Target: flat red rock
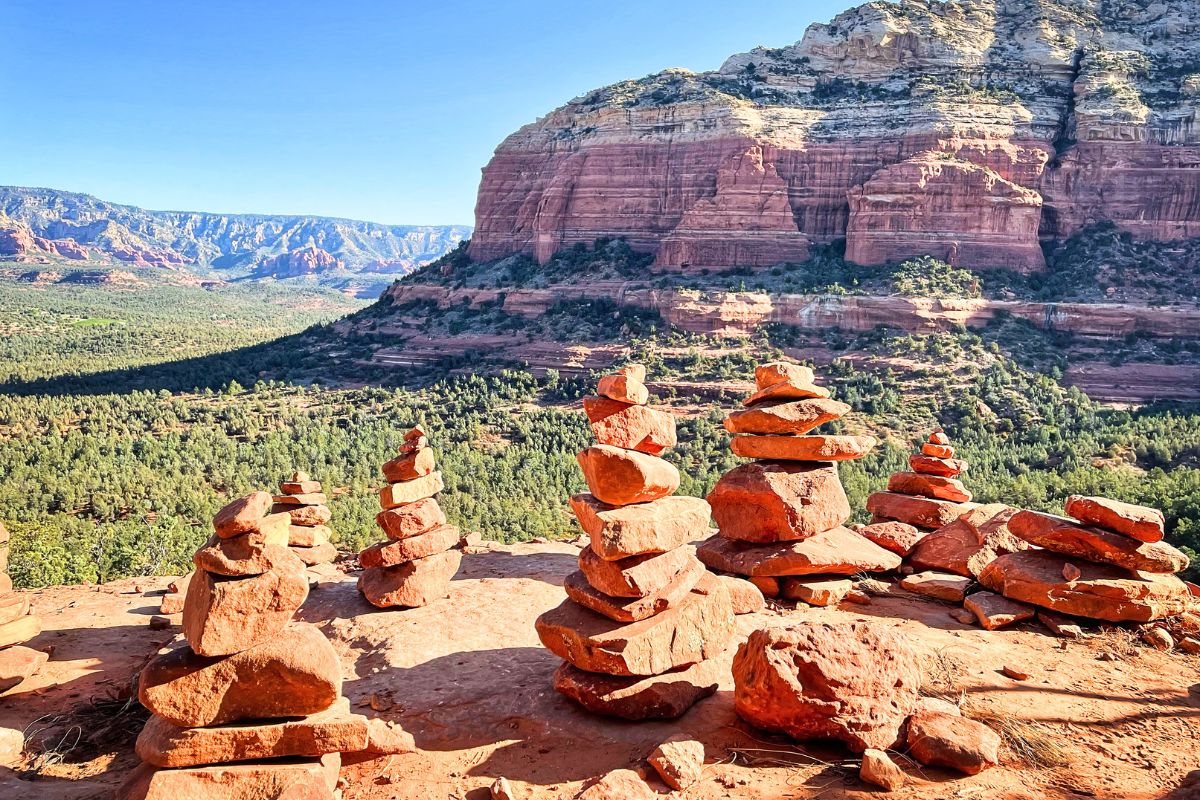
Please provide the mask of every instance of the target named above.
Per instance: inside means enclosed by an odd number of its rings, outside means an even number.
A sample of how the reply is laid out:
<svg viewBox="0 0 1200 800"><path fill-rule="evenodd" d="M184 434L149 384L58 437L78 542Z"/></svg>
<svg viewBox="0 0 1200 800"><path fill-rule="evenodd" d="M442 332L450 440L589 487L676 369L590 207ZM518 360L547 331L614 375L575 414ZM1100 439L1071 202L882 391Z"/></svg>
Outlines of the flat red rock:
<svg viewBox="0 0 1200 800"><path fill-rule="evenodd" d="M48 661L48 654L34 649L17 645L0 649L0 693L8 691L36 673L40 667Z"/></svg>
<svg viewBox="0 0 1200 800"><path fill-rule="evenodd" d="M376 517L376 522L390 540L399 540L419 535L446 524L447 520L435 497L429 497L399 507L381 512Z"/></svg>
<svg viewBox="0 0 1200 800"><path fill-rule="evenodd" d="M0 596L0 625L12 622L29 614L30 602L28 594L21 592L12 592Z"/></svg>
<svg viewBox="0 0 1200 800"><path fill-rule="evenodd" d="M916 454L909 456L909 464L914 472L945 477L955 477L967 470L967 462L957 459L945 459Z"/></svg>
<svg viewBox="0 0 1200 800"><path fill-rule="evenodd" d="M658 457L607 445L596 445L580 452L577 457L591 494L602 502L617 506L654 501L670 495L679 488L680 474L672 464Z"/></svg>
<svg viewBox="0 0 1200 800"><path fill-rule="evenodd" d="M282 506L323 505L328 502L328 497L324 493L318 492L292 495L289 494L279 495L274 497L274 504Z"/></svg>
<svg viewBox="0 0 1200 800"><path fill-rule="evenodd" d="M907 741L910 754L923 764L950 768L972 775L997 764L1001 738L997 733L981 723L961 716L934 712L925 712L913 716L908 722Z"/></svg>
<svg viewBox="0 0 1200 800"><path fill-rule="evenodd" d="M888 482L887 491L902 494L933 498L957 502L969 502L972 498L972 493L965 489L961 481L957 479L911 472L898 472L891 475Z"/></svg>
<svg viewBox="0 0 1200 800"><path fill-rule="evenodd" d="M831 394L828 389L814 384L798 384L785 380L767 387L760 388L754 393L742 401L745 406L750 407L762 402L777 400L789 400L815 398L829 398Z"/></svg>
<svg viewBox="0 0 1200 800"><path fill-rule="evenodd" d="M289 525L288 544L294 547L315 547L328 542L333 531L325 525L309 526L303 526Z"/></svg>
<svg viewBox="0 0 1200 800"><path fill-rule="evenodd" d="M400 456L385 463L382 468L382 472L387 480L392 483L408 481L431 474L436 466L434 451L430 448L425 447Z"/></svg>
<svg viewBox="0 0 1200 800"><path fill-rule="evenodd" d="M965 597L967 589L973 584L973 579L950 573L927 571L906 576L900 580L900 586L910 592L942 601L954 603L962 603Z"/></svg>
<svg viewBox="0 0 1200 800"><path fill-rule="evenodd" d="M389 510L430 497L442 491L444 485L440 472L435 471L427 475L405 482L390 484L380 492L380 503L383 510Z"/></svg>
<svg viewBox="0 0 1200 800"><path fill-rule="evenodd" d="M1137 571L1172 574L1186 570L1190 560L1183 552L1162 541L1150 543L1143 542L1122 534L1081 524L1071 519L1030 511L1021 511L1009 522L1012 532L1030 543L1051 551L1095 562L1109 564Z"/></svg>
<svg viewBox="0 0 1200 800"><path fill-rule="evenodd" d="M950 459L954 458L955 454L954 448L948 445L941 445L933 443L926 443L920 448L923 455L941 459Z"/></svg>
<svg viewBox="0 0 1200 800"><path fill-rule="evenodd" d="M813 383L815 379L815 374L812 368L802 365L789 362L778 361L769 362L756 366L754 375L756 387L760 389L772 386L782 382L789 382L795 385L804 385Z"/></svg>
<svg viewBox="0 0 1200 800"><path fill-rule="evenodd" d="M855 587L854 581L848 578L818 577L812 578L784 578L780 580L780 595L785 598L818 607L828 607L835 606L842 602Z"/></svg>
<svg viewBox="0 0 1200 800"><path fill-rule="evenodd" d="M728 576L717 576L726 588L730 595L734 615L741 615L755 613L764 609L766 604L764 594L757 585L742 577Z"/></svg>
<svg viewBox="0 0 1200 800"><path fill-rule="evenodd" d="M890 492L875 492L868 497L867 508L875 517L877 521L894 520L928 530L935 530L952 522L972 507L970 503L956 503L949 501L923 497L918 497Z"/></svg>
<svg viewBox="0 0 1200 800"><path fill-rule="evenodd" d="M307 566L330 563L337 558L337 548L329 542L325 542L311 547L292 546L288 549L295 555Z"/></svg>
<svg viewBox="0 0 1200 800"><path fill-rule="evenodd" d="M220 537L227 538L241 535L258 530L262 520L268 513L272 504L272 496L266 492L255 491L226 505L214 516L213 523L214 529Z"/></svg>
<svg viewBox="0 0 1200 800"><path fill-rule="evenodd" d="M921 539L928 533L906 523L891 521L875 523L858 528L857 532L874 543L888 550L901 556L907 556Z"/></svg>
<svg viewBox="0 0 1200 800"><path fill-rule="evenodd" d="M1073 495L1067 499L1065 508L1067 515L1086 525L1093 525L1122 534L1147 543L1153 543L1163 540L1165 528L1165 518L1161 511L1149 507L1131 504L1100 497L1093 497Z"/></svg>
<svg viewBox="0 0 1200 800"><path fill-rule="evenodd" d="M597 387L597 393L603 397L620 402L641 405L647 404L649 396L648 391L644 383L646 373L645 366L638 364L629 364L614 373L603 377L599 381Z"/></svg>
<svg viewBox="0 0 1200 800"><path fill-rule="evenodd" d="M651 617L683 602L706 571L703 564L693 558L671 581L659 589L647 595L635 598L611 596L599 591L589 584L582 571L571 572L564 580L564 588L569 598L584 607L618 622L634 622Z"/></svg>
<svg viewBox="0 0 1200 800"><path fill-rule="evenodd" d="M964 608L974 614L978 623L987 630L996 630L1035 617L1035 609L1031 606L991 592L981 591L970 595L964 602Z"/></svg>
<svg viewBox="0 0 1200 800"><path fill-rule="evenodd" d="M650 502L618 507L602 502L591 494L578 494L570 498L570 504L583 530L590 538L590 547L600 558L612 561L649 553L659 553L673 550L694 539L704 535L709 529L710 507L704 499L684 496L671 496Z"/></svg>
<svg viewBox="0 0 1200 800"><path fill-rule="evenodd" d="M0 625L0 650L24 643L37 637L42 631L41 619L37 616L28 615Z"/></svg>
<svg viewBox="0 0 1200 800"><path fill-rule="evenodd" d="M313 526L326 524L331 520L332 514L328 507L324 505L306 506L292 506L276 504L271 509L272 513L288 513L292 524L300 526Z"/></svg>
<svg viewBox="0 0 1200 800"><path fill-rule="evenodd" d="M341 760L340 753L331 753L320 758L292 759L171 769L162 769L146 763L136 769L116 795L122 800L334 800Z"/></svg>
<svg viewBox="0 0 1200 800"><path fill-rule="evenodd" d="M598 444L634 450L652 455L657 455L676 444L676 420L671 413L646 406L620 402L602 397L584 397L583 406Z"/></svg>
<svg viewBox="0 0 1200 800"><path fill-rule="evenodd" d="M459 528L452 526L441 526L426 533L404 539L379 543L365 549L359 555L359 564L364 568L387 567L397 566L414 560L428 557L449 550L458 544L460 537Z"/></svg>
<svg viewBox="0 0 1200 800"><path fill-rule="evenodd" d="M285 481L280 484L280 490L281 494L290 495L294 495L316 493L322 491L322 485L319 481L311 480L306 477L302 480Z"/></svg>
<svg viewBox="0 0 1200 800"><path fill-rule="evenodd" d="M183 632L193 650L204 656L228 655L254 646L278 634L288 623L307 597L309 586L302 562L289 552L290 560L270 571L253 577L229 578L198 570L189 584L184 607Z"/></svg>
<svg viewBox="0 0 1200 800"><path fill-rule="evenodd" d="M245 577L259 575L285 565L292 557L287 546L286 525L283 541L265 544L260 534L252 533L226 540L214 535L194 555L193 560L197 569L227 577ZM275 515L282 517L284 521L288 520L287 515Z"/></svg>
<svg viewBox="0 0 1200 800"><path fill-rule="evenodd" d="M715 693L728 668L728 662L722 659L708 659L658 675L621 677L583 671L565 662L556 670L553 681L554 689L593 713L630 720L673 719L683 715L697 702Z"/></svg>
<svg viewBox="0 0 1200 800"><path fill-rule="evenodd" d="M1002 504L989 504L971 508L954 521L921 539L910 554L909 561L915 568L945 571L968 577L975 576L999 554L1026 549L1029 544L1011 533L1008 526L1016 510Z"/></svg>
<svg viewBox="0 0 1200 800"><path fill-rule="evenodd" d="M756 435L752 436L735 436L731 442L731 451L739 457L761 459L803 461L838 461L859 459L868 454L878 443L873 436L768 436Z"/></svg>
<svg viewBox="0 0 1200 800"><path fill-rule="evenodd" d="M722 536L743 541L764 543L801 540L840 526L852 513L839 477L837 465L830 462L794 462L762 461L742 465L728 472L718 480L707 499Z"/></svg>
<svg viewBox="0 0 1200 800"><path fill-rule="evenodd" d="M847 528L837 527L799 542L756 544L731 540L721 536L711 537L697 548L697 557L713 570L749 576L775 576L831 574L850 575L860 572L886 571L898 568L902 559Z"/></svg>
<svg viewBox="0 0 1200 800"><path fill-rule="evenodd" d="M461 551L454 549L392 567L381 567L364 570L360 576L358 584L359 590L370 603L378 607L418 607L426 605L446 596L451 580L458 570L461 563Z"/></svg>
<svg viewBox="0 0 1200 800"><path fill-rule="evenodd" d="M670 584L679 573L696 563L694 548L684 546L663 553L642 555L611 561L604 560L590 547L585 547L581 550L578 562L580 570L594 589L607 595L632 598L644 597L660 590Z"/></svg>
<svg viewBox="0 0 1200 800"><path fill-rule="evenodd" d="M829 399L817 398L794 401L783 401L761 404L745 410L732 412L725 419L724 426L727 431L737 434L762 434L789 435L804 434L821 425L843 417L851 411L850 405Z"/></svg>

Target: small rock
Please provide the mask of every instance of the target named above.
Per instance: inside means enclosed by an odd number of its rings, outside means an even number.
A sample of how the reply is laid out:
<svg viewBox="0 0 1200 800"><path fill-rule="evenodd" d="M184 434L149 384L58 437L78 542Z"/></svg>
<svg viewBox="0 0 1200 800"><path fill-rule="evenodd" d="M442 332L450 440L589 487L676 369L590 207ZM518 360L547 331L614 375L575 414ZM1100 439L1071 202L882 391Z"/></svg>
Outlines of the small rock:
<svg viewBox="0 0 1200 800"><path fill-rule="evenodd" d="M24 747L24 735L22 731L9 728L0 728L0 766L13 766L19 761Z"/></svg>
<svg viewBox="0 0 1200 800"><path fill-rule="evenodd" d="M1006 665L1001 669L1001 673L1013 680L1020 681L1025 681L1030 677L1029 673L1023 671L1008 665Z"/></svg>
<svg viewBox="0 0 1200 800"><path fill-rule="evenodd" d="M988 630L995 630L1033 617L1035 612L1033 607L990 592L984 591L973 594L966 599L964 606L974 613L981 626Z"/></svg>
<svg viewBox="0 0 1200 800"><path fill-rule="evenodd" d="M649 758L650 764L666 784L675 790L683 790L700 779L703 770L704 758L704 747L702 743L685 734L675 734L658 746Z"/></svg>
<svg viewBox="0 0 1200 800"><path fill-rule="evenodd" d="M412 735L394 722L377 718L368 718L367 724L368 736L368 743L364 752L381 755L412 753L417 751L416 743Z"/></svg>
<svg viewBox="0 0 1200 800"><path fill-rule="evenodd" d="M1157 650L1164 651L1169 651L1173 649L1175 645L1174 639L1166 630L1156 627L1152 627L1142 631L1141 637L1145 643Z"/></svg>
<svg viewBox="0 0 1200 800"><path fill-rule="evenodd" d="M1037 613L1037 619L1053 633L1066 638L1075 639L1083 638L1084 629L1071 618L1045 609L1039 609Z"/></svg>
<svg viewBox="0 0 1200 800"><path fill-rule="evenodd" d="M493 783L490 788L490 794L491 800L515 800L515 795L509 782L505 777L499 777Z"/></svg>
<svg viewBox="0 0 1200 800"><path fill-rule="evenodd" d="M170 618L168 616L158 615L153 615L149 621L149 626L150 630L164 630L170 627L172 623Z"/></svg>
<svg viewBox="0 0 1200 800"><path fill-rule="evenodd" d="M950 611L950 616L962 624L975 624L977 620L974 613L967 609L963 608L957 608Z"/></svg>
<svg viewBox="0 0 1200 800"><path fill-rule="evenodd" d="M912 716L909 721L907 739L912 756L925 765L948 767L972 775L998 763L998 754L1001 741L997 733L981 723L964 717L938 713L925 713Z"/></svg>
<svg viewBox="0 0 1200 800"><path fill-rule="evenodd" d="M1179 649L1187 653L1192 654L1200 653L1200 638L1192 637L1184 637L1179 643Z"/></svg>
<svg viewBox="0 0 1200 800"><path fill-rule="evenodd" d="M656 800L656 794L636 772L626 769L618 769L589 784L576 796L576 800Z"/></svg>
<svg viewBox="0 0 1200 800"><path fill-rule="evenodd" d="M1063 577L1066 581L1071 582L1078 580L1082 574L1081 570L1077 566L1069 562L1063 565L1062 573Z"/></svg>
<svg viewBox="0 0 1200 800"><path fill-rule="evenodd" d="M889 791L895 791L903 787L906 782L906 776L884 751L876 749L866 749L864 753L860 773L860 777L863 781L883 788Z"/></svg>
<svg viewBox="0 0 1200 800"><path fill-rule="evenodd" d="M910 592L935 599L955 603L960 603L964 600L966 591L972 583L973 579L950 573L927 571L904 577L900 582L900 586Z"/></svg>
<svg viewBox="0 0 1200 800"><path fill-rule="evenodd" d="M859 605L870 605L872 601L870 595L858 588L854 588L848 592L845 597L845 601Z"/></svg>
<svg viewBox="0 0 1200 800"><path fill-rule="evenodd" d="M743 615L757 612L765 609L765 599L763 593L756 585L745 579L736 577L724 576L719 576L720 582L728 589L733 606L734 615Z"/></svg>

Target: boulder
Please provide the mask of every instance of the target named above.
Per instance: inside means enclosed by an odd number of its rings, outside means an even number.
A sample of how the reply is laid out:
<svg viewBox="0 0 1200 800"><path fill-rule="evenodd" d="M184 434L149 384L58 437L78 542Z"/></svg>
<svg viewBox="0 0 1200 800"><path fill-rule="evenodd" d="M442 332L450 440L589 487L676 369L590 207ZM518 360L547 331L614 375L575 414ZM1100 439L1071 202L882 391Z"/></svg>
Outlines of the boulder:
<svg viewBox="0 0 1200 800"><path fill-rule="evenodd" d="M921 539L928 533L906 523L891 521L886 521L863 526L857 529L857 533L883 548L902 556L907 556Z"/></svg>
<svg viewBox="0 0 1200 800"><path fill-rule="evenodd" d="M707 532L711 508L703 498L673 496L646 503L617 507L604 503L591 494L578 494L570 498L570 504L583 530L589 536L591 549L603 560L617 560L639 555L670 551Z"/></svg>
<svg viewBox="0 0 1200 800"><path fill-rule="evenodd" d="M13 767L17 765L21 758L25 745L25 736L23 731L5 727L0 727L0 767Z"/></svg>
<svg viewBox="0 0 1200 800"><path fill-rule="evenodd" d="M657 800L657 795L644 781L638 773L627 769L618 769L589 784L576 796L575 800Z"/></svg>
<svg viewBox="0 0 1200 800"><path fill-rule="evenodd" d="M382 471L386 479L392 483L406 482L432 474L436 466L435 452L430 448L426 447L401 455L383 464Z"/></svg>
<svg viewBox="0 0 1200 800"><path fill-rule="evenodd" d="M308 716L328 709L340 695L342 681L341 664L331 644L318 628L306 623L293 622L277 636L251 648L227 657L208 658L197 655L189 647L180 645L153 659L140 673L138 696L141 703L153 713L180 727L212 726L249 719Z"/></svg>
<svg viewBox="0 0 1200 800"><path fill-rule="evenodd" d="M278 634L288 623L307 597L309 586L301 560L289 553L290 558L274 570L255 576L239 578L229 578L198 570L189 585L184 607L183 633L193 650L203 656L229 655L249 648Z"/></svg>
<svg viewBox="0 0 1200 800"><path fill-rule="evenodd" d="M910 468L917 473L952 478L967 470L968 464L963 460L935 458L918 454L912 454L909 458Z"/></svg>
<svg viewBox="0 0 1200 800"><path fill-rule="evenodd" d="M737 651L733 665L735 712L751 725L802 740L831 738L841 740L854 751L891 748L897 741L902 726L917 700L922 675L917 654L900 633L890 629L861 622L849 623L803 623L754 631Z"/></svg>
<svg viewBox="0 0 1200 800"><path fill-rule="evenodd" d="M634 450L651 455L657 455L676 445L676 421L673 414L647 406L624 403L601 397L584 397L583 406L598 444Z"/></svg>
<svg viewBox="0 0 1200 800"><path fill-rule="evenodd" d="M775 576L832 574L850 575L860 572L888 571L900 566L901 558L848 529L838 526L799 542L782 542L770 544L755 544L731 540L721 536L711 537L697 548L697 557L713 570L749 576Z"/></svg>
<svg viewBox="0 0 1200 800"><path fill-rule="evenodd" d="M805 603L812 606L823 607L835 606L842 602L855 587L855 582L847 578L827 578L818 577L810 579L787 578L780 581L781 596L788 599Z"/></svg>
<svg viewBox="0 0 1200 800"><path fill-rule="evenodd" d="M761 590L754 584L747 580L740 577L724 576L718 576L721 582L726 588L730 595L734 615L742 615L754 613L761 611L766 607L765 598Z"/></svg>
<svg viewBox="0 0 1200 800"><path fill-rule="evenodd" d="M49 656L43 652L19 645L6 647L0 650L0 694L16 686L36 673L40 667L48 661Z"/></svg>
<svg viewBox="0 0 1200 800"><path fill-rule="evenodd" d="M591 494L602 502L615 506L649 502L668 496L678 489L681 475L672 464L658 457L607 445L596 445L580 452L577 457Z"/></svg>
<svg viewBox="0 0 1200 800"><path fill-rule="evenodd" d="M307 526L325 525L331 520L332 514L328 507L324 505L306 506L291 506L276 504L271 507L272 513L288 513L292 525Z"/></svg>
<svg viewBox="0 0 1200 800"><path fill-rule="evenodd" d="M727 662L720 659L705 659L693 664L651 676L615 676L584 671L564 662L554 674L554 689L574 701L590 712L630 720L673 719L682 715L699 701L715 693L723 676L728 670Z"/></svg>
<svg viewBox="0 0 1200 800"><path fill-rule="evenodd" d="M922 538L912 550L908 561L916 568L950 572L967 577L974 577L999 554L1026 549L1028 545L1009 531L1009 523L1016 511L1003 504L991 504L972 508L954 521Z"/></svg>
<svg viewBox="0 0 1200 800"><path fill-rule="evenodd" d="M762 461L742 465L728 472L719 479L707 498L722 537L757 543L803 540L839 526L851 516L851 509L838 475L837 464L829 462L814 463Z"/></svg>
<svg viewBox="0 0 1200 800"><path fill-rule="evenodd" d="M436 471L406 482L389 484L379 494L381 507L385 511L431 497L442 491L444 486L440 471Z"/></svg>
<svg viewBox="0 0 1200 800"><path fill-rule="evenodd" d="M194 565L201 571L227 577L248 577L260 575L279 568L284 568L294 557L288 549L286 532L282 543L262 544L261 533L252 533L224 540L214 534L193 556ZM287 520L287 515L275 515Z"/></svg>
<svg viewBox="0 0 1200 800"><path fill-rule="evenodd" d="M421 607L446 596L450 581L457 572L461 563L461 553L457 548L392 567L381 567L364 570L359 578L358 589L371 604L381 608L392 607Z"/></svg>
<svg viewBox="0 0 1200 800"><path fill-rule="evenodd" d="M644 383L646 374L645 367L639 364L629 364L614 373L603 377L597 383L597 393L603 397L619 402L640 405L647 404L649 396L648 391Z"/></svg>
<svg viewBox="0 0 1200 800"><path fill-rule="evenodd" d="M1028 605L988 591L980 591L966 598L964 602L964 608L974 614L978 623L987 630L996 630L1018 622L1033 618L1036 609Z"/></svg>
<svg viewBox="0 0 1200 800"><path fill-rule="evenodd" d="M956 519L971 508L970 504L901 494L890 492L876 492L869 496L867 502L867 510L873 514L877 521L900 521L922 529L933 530L943 527Z"/></svg>
<svg viewBox="0 0 1200 800"><path fill-rule="evenodd" d="M878 443L873 436L824 436L818 435L780 436L747 435L733 437L730 447L735 455L746 458L797 461L837 461L859 459L868 454Z"/></svg>
<svg viewBox="0 0 1200 800"><path fill-rule="evenodd" d="M649 757L648 761L664 782L673 789L681 791L695 783L702 777L705 754L704 744L689 735L680 733L672 736L657 747Z"/></svg>
<svg viewBox="0 0 1200 800"><path fill-rule="evenodd" d="M1165 519L1162 512L1153 508L1121 502L1100 497L1072 495L1067 499L1065 507L1067 515L1086 525L1092 525L1122 534L1143 542L1154 543L1163 540L1165 528Z"/></svg>
<svg viewBox="0 0 1200 800"><path fill-rule="evenodd" d="M234 501L223 507L213 518L213 527L219 537L228 538L258 531L262 520L270 511L272 504L272 496L266 492L256 491Z"/></svg>
<svg viewBox="0 0 1200 800"><path fill-rule="evenodd" d="M860 779L867 783L883 788L889 791L896 791L904 787L907 782L907 776L883 750L869 748L864 751L859 774Z"/></svg>
<svg viewBox="0 0 1200 800"><path fill-rule="evenodd" d="M1093 562L1110 564L1134 571L1174 574L1187 568L1189 560L1184 553L1162 541L1147 543L1122 534L1082 524L1067 518L1030 511L1021 511L1014 516L1010 523L1012 532L1026 541L1044 549Z"/></svg>
<svg viewBox="0 0 1200 800"><path fill-rule="evenodd" d="M1186 586L1177 576L1142 572L1134 572L1103 564L1079 563L1081 578L1068 582L1063 577L1063 568L1068 559L1052 552L1029 550L1000 556L985 568L978 580L990 589L1007 597L1069 615L1116 622L1125 621L1145 622L1180 614L1189 609L1191 602Z"/></svg>
<svg viewBox="0 0 1200 800"><path fill-rule="evenodd" d="M804 434L821 425L839 419L851 411L850 405L829 399L809 399L789 402L764 403L749 409L731 412L724 421L724 428L732 434L765 434L788 435Z"/></svg>
<svg viewBox="0 0 1200 800"><path fill-rule="evenodd" d="M904 494L946 500L957 503L972 501L972 495L958 479L904 471L891 474L886 491Z"/></svg>
<svg viewBox="0 0 1200 800"><path fill-rule="evenodd" d="M906 576L900 580L900 586L910 592L942 601L954 603L960 603L964 600L966 591L973 583L972 579L954 574L929 571Z"/></svg>
<svg viewBox="0 0 1200 800"><path fill-rule="evenodd" d="M960 716L934 712L924 712L913 716L909 721L907 739L910 754L925 765L946 767L972 775L997 764L999 760L1000 737L996 732L979 722Z"/></svg>
<svg viewBox="0 0 1200 800"><path fill-rule="evenodd" d="M588 610L568 599L557 607L542 614L535 622L540 641L553 653L583 670L621 676L651 676L717 656L726 647L735 627L729 594L713 575L705 574L684 601L652 617L631 623L617 622Z"/></svg>
<svg viewBox="0 0 1200 800"><path fill-rule="evenodd" d="M364 568L387 567L397 566L414 560L428 557L455 547L459 543L460 532L457 527L444 525L422 534L400 540L380 542L365 549L359 555L359 564Z"/></svg>
<svg viewBox="0 0 1200 800"><path fill-rule="evenodd" d="M580 570L594 589L611 596L635 598L648 596L671 584L679 573L698 563L695 558L695 550L691 547L681 547L662 553L647 554L609 561L603 559L589 546L581 550L578 562Z"/></svg>
<svg viewBox="0 0 1200 800"><path fill-rule="evenodd" d="M400 540L425 533L439 526L446 524L447 520L435 497L429 497L424 499L392 509L380 512L376 517L376 523L390 540Z"/></svg>
<svg viewBox="0 0 1200 800"><path fill-rule="evenodd" d="M651 617L683 602L706 571L703 564L693 559L666 584L659 589L647 595L633 598L612 596L601 592L589 584L582 571L571 572L564 580L564 588L569 598L584 607L618 622L633 622Z"/></svg>
<svg viewBox="0 0 1200 800"><path fill-rule="evenodd" d="M341 760L339 752L319 758L170 769L161 769L147 763L136 769L117 794L120 800L256 800L334 800Z"/></svg>
<svg viewBox="0 0 1200 800"><path fill-rule="evenodd" d="M8 623L0 624L0 650L24 643L37 637L42 631L41 619L37 616L28 615L16 619Z"/></svg>
<svg viewBox="0 0 1200 800"><path fill-rule="evenodd" d="M331 708L306 717L269 721L242 722L212 727L180 727L158 716L151 716L138 738L134 749L143 760L159 767L184 767L259 759L323 755L329 753L357 752L365 749L368 741L367 721L364 716L350 713L349 700L341 697Z"/></svg>

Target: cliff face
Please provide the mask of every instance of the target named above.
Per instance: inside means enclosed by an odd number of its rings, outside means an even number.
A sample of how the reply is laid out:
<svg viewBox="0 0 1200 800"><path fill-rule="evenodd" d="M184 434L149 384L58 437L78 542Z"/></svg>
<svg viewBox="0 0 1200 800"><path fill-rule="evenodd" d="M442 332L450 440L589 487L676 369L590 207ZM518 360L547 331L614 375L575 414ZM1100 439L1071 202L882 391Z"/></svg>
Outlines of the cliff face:
<svg viewBox="0 0 1200 800"><path fill-rule="evenodd" d="M912 0L900 4L868 3L810 28L796 45L734 55L716 72L670 71L592 91L506 138L483 173L470 254L481 261L524 251L544 260L557 250L602 236L624 236L636 249L656 253L661 270L763 265L804 259L808 245L846 237L850 258L870 265L928 252L967 267L1004 266L1032 271L1044 267L1039 242L1067 237L1092 221L1109 220L1140 237L1161 240L1200 236L1200 134L1195 125L1200 70L1200 1L1120 2L1109 0L967 0L944 3Z"/></svg>

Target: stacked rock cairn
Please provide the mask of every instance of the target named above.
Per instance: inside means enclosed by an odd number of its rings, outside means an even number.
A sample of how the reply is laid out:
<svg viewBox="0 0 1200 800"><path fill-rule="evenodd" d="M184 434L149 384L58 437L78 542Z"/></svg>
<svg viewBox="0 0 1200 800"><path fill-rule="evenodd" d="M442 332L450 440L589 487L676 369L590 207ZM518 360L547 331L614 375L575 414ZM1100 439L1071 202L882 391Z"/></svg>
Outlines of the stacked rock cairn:
<svg viewBox="0 0 1200 800"><path fill-rule="evenodd" d="M306 565L313 566L332 562L337 556L336 548L330 541L331 531L327 524L331 518L331 513L327 505L327 497L322 491L321 483L312 479L304 471L295 471L289 480L280 483L280 494L274 497L273 513L286 513L290 515L289 547Z"/></svg>
<svg viewBox="0 0 1200 800"><path fill-rule="evenodd" d="M571 497L571 506L590 541L579 554L579 568L563 581L569 599L539 617L535 626L543 645L565 661L554 674L554 688L592 712L634 720L676 718L702 699L714 693L729 665L725 656L735 628L732 602L728 589L699 562L689 542L708 531L709 505L701 498L673 496L681 481L677 469L658 455L677 442L674 415L648 406L644 366L630 365L599 380L598 396L584 399L584 408L598 444L577 454L589 492Z"/></svg>
<svg viewBox="0 0 1200 800"><path fill-rule="evenodd" d="M1069 518L1031 511L1018 511L1009 522L1011 532L1036 548L1000 555L983 568L977 580L991 591L971 594L965 604L985 627L996 627L1033 616L1031 605L1040 607L1039 615L1053 631L1062 625L1056 614L1112 622L1153 622L1195 611L1198 606L1185 583L1174 574L1185 570L1190 562L1184 553L1163 541L1165 516L1158 510L1099 497L1070 496L1064 507ZM1195 637L1200 631L1193 630L1182 634Z"/></svg>
<svg viewBox="0 0 1200 800"><path fill-rule="evenodd" d="M14 591L12 581L7 572L9 549L9 534L4 525L0 522L0 693L6 692L34 674L49 659L47 654L22 645L38 636L42 629L40 618L31 613L29 596L25 592Z"/></svg>
<svg viewBox="0 0 1200 800"><path fill-rule="evenodd" d="M365 717L350 713L348 701L341 696L341 664L332 646L317 627L291 619L309 593L304 564L288 549L290 517L287 513L271 514L272 496L258 491L223 508L214 519L215 535L194 555L196 569L188 586L183 615L184 643L157 656L140 672L139 701L153 713L137 740L136 751L145 763L130 777L119 796L132 800L225 797L334 798L342 752L365 750L368 735Z"/></svg>
<svg viewBox="0 0 1200 800"><path fill-rule="evenodd" d="M448 525L435 496L444 488L441 473L435 469L435 456L421 427L415 427L406 434L397 457L383 465L383 472L390 484L380 492L381 513L377 515L376 522L389 539L366 548L359 554L359 564L363 569L357 586L368 601L378 607L420 607L446 596L450 582L461 563L459 528Z"/></svg>
<svg viewBox="0 0 1200 800"><path fill-rule="evenodd" d="M837 420L849 412L850 406L830 399L830 391L815 384L812 369L794 364L778 362L761 365L755 371L757 390L743 402L747 409L730 413L724 427L735 435L730 446L736 455L756 460L732 469L719 480L707 497L720 532L699 547L698 556L712 570L748 577L765 595L803 601L815 605L835 605L855 588L847 577L856 573L893 570L900 565L900 558L843 526L852 513L839 477L837 461L863 458L877 443L872 436L810 435L817 426Z"/></svg>
<svg viewBox="0 0 1200 800"><path fill-rule="evenodd" d="M886 491L869 495L867 509L878 523L893 521L909 525L922 530L934 530L949 524L974 507L971 494L963 485L959 477L969 467L965 461L955 458L955 451L945 433L939 429L934 431L918 452L909 457L911 471L897 472L890 477Z"/></svg>

